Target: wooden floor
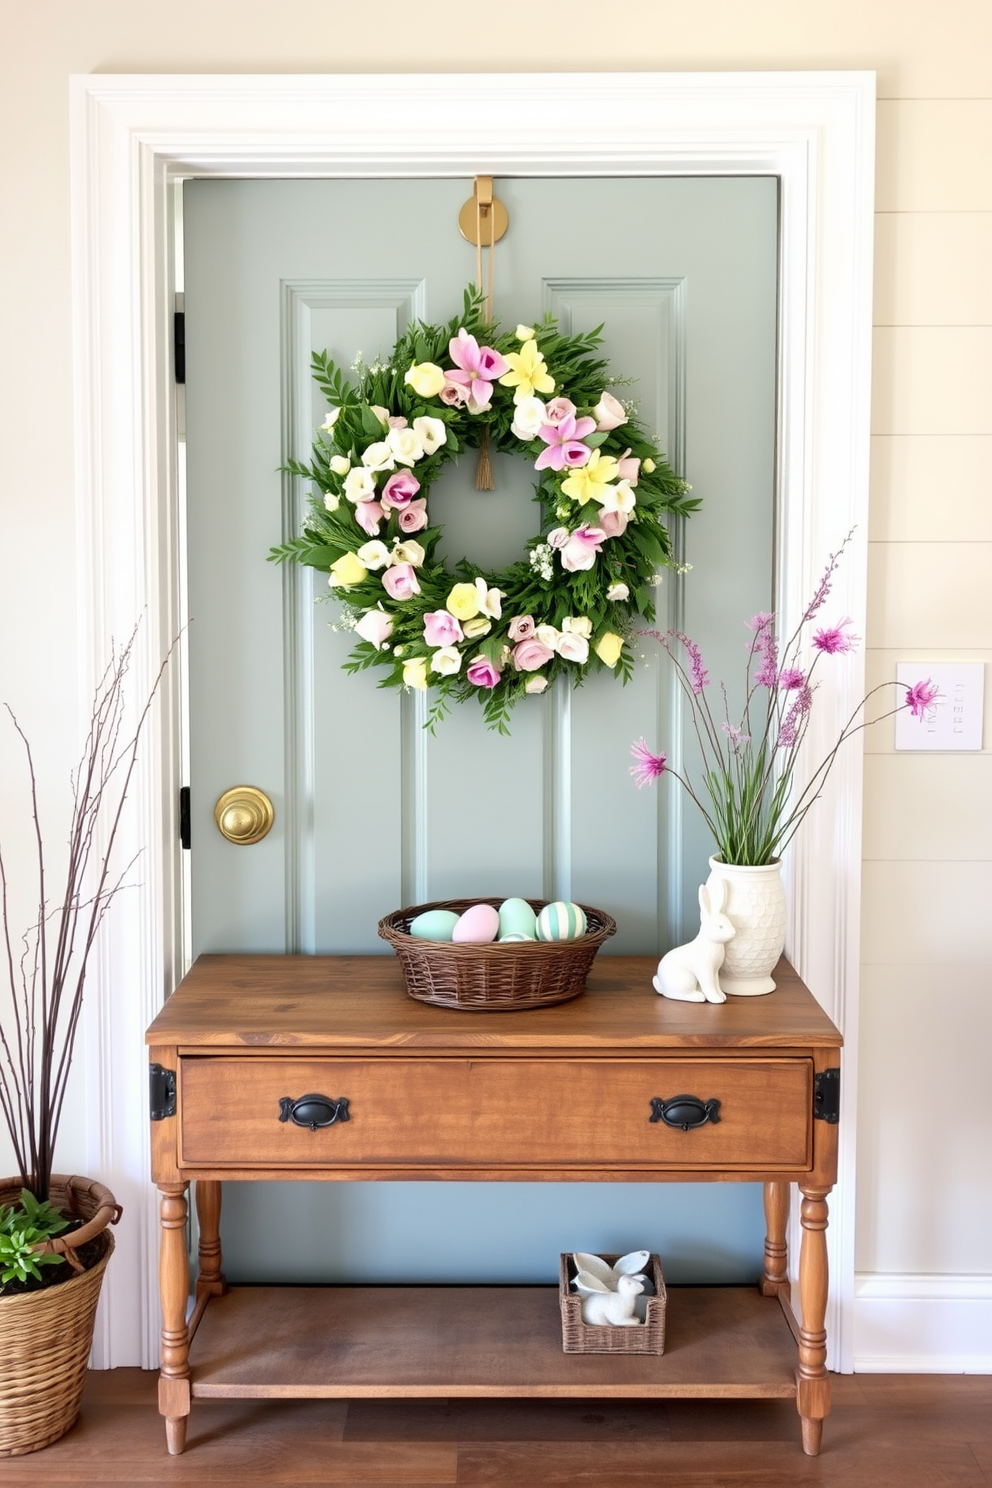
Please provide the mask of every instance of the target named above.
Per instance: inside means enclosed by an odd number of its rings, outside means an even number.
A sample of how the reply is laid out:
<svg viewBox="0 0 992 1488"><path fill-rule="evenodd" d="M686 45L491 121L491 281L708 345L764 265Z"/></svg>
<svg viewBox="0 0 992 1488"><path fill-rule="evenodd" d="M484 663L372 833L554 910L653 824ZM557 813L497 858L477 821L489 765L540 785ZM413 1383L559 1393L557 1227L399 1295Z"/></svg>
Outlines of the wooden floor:
<svg viewBox="0 0 992 1488"><path fill-rule="evenodd" d="M842 1485L846 1488L942 1488L952 1485L992 1485L992 1376L834 1376L834 1410L825 1425L823 1454L815 1460L802 1456L795 1405L786 1401L357 1401L195 1401L185 1455L168 1458L156 1403L156 1375L129 1368L90 1375L80 1421L65 1438L41 1453L0 1460L0 1484L96 1488L111 1484L150 1488L210 1488L214 1485L380 1485L496 1485L500 1488L540 1488L550 1484L621 1488L663 1484L667 1488L784 1488L788 1485Z"/></svg>

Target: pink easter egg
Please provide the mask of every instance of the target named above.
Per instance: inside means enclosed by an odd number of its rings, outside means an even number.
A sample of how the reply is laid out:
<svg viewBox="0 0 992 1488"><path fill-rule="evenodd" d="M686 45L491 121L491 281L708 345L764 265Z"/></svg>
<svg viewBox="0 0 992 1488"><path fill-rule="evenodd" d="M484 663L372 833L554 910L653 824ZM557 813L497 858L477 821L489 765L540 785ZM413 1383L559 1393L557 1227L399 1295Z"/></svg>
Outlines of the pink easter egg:
<svg viewBox="0 0 992 1488"><path fill-rule="evenodd" d="M499 915L497 909L489 904L482 903L471 906L462 913L455 925L452 934L452 940L456 943L488 943L495 940L499 932Z"/></svg>

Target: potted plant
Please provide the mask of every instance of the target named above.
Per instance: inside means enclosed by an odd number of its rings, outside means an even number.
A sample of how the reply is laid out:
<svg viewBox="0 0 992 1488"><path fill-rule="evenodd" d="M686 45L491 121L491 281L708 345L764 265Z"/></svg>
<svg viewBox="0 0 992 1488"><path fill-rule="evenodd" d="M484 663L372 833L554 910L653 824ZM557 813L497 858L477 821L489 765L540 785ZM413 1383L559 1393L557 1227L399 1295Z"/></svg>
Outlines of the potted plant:
<svg viewBox="0 0 992 1488"><path fill-rule="evenodd" d="M34 761L30 744L13 713L7 710L25 752L35 853L37 912L26 932L11 924L14 886L0 845L3 948L8 987L0 1020L0 1103L19 1173L0 1182L0 1455L17 1455L42 1448L65 1434L78 1415L102 1277L114 1247L109 1228L122 1213L109 1190L96 1181L54 1173L53 1165L89 960L99 929L127 874L115 871L112 858L140 738L158 679L135 724L129 728L124 691L135 635L126 645L116 648L97 686L85 746L71 781L72 804L63 878L57 898L51 894Z"/></svg>
<svg viewBox="0 0 992 1488"><path fill-rule="evenodd" d="M752 996L774 990L771 973L783 950L786 909L780 873L780 857L819 795L841 747L853 734L905 708L922 721L937 702L937 688L928 678L906 688L903 702L870 718L865 713L872 698L894 683L885 682L870 690L849 718L826 756L796 784L822 661L852 652L858 642L848 618L813 630L813 622L828 598L833 577L848 539L831 555L818 587L791 637L780 647L773 614L759 613L748 622L743 710L734 722L730 718L727 688L721 683L722 708L710 708L710 681L699 646L683 632L642 631L658 640L673 662L698 744L697 772L672 770L664 753L653 753L643 738L633 744L631 773L640 787L667 773L675 777L702 813L716 844L709 883L722 878L721 905L735 932L726 945L718 980L723 993Z"/></svg>

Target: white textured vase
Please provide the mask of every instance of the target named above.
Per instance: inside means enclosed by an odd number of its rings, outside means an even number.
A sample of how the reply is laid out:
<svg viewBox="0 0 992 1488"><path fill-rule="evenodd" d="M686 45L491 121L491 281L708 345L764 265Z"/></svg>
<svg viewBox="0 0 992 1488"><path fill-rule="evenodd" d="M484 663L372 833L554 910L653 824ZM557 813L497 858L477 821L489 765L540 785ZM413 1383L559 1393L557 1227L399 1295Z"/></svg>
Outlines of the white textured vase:
<svg viewBox="0 0 992 1488"><path fill-rule="evenodd" d="M735 936L727 943L725 958L719 973L720 986L726 994L739 996L763 995L774 990L775 984L771 974L783 951L785 931L785 900L779 861L759 866L741 866L724 863L712 856L709 861L711 871L709 885L719 878L727 885L724 912L735 928Z"/></svg>

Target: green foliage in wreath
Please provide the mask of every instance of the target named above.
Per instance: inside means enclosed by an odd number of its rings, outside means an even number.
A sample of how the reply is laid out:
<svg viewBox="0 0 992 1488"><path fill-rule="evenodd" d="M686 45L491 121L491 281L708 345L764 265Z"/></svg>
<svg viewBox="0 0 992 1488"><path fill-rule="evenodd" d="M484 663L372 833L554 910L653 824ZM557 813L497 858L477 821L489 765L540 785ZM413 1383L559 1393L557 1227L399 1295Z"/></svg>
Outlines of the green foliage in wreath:
<svg viewBox="0 0 992 1488"><path fill-rule="evenodd" d="M552 317L506 334L485 319L481 296L468 289L462 314L443 327L416 323L402 336L384 363L356 362L354 383L324 354L314 354L312 371L331 408L316 436L310 465L294 461L286 468L314 484L300 537L271 551L272 561L305 563L327 573L332 591L343 603L341 624L358 636L346 669L383 668L382 687L431 689L430 728L445 716L452 702L476 696L490 726L506 732L510 709L522 696L543 692L558 675L580 683L590 668L607 668L627 682L633 666L627 643L640 618L652 620L658 570L674 561L666 515L688 515L698 504L627 408L608 389L618 383L596 353L600 334L565 335ZM535 466L541 521L522 558L495 573L462 559L450 567L436 555L442 529L428 517L429 489L446 465L467 450L488 448L524 456Z"/></svg>

